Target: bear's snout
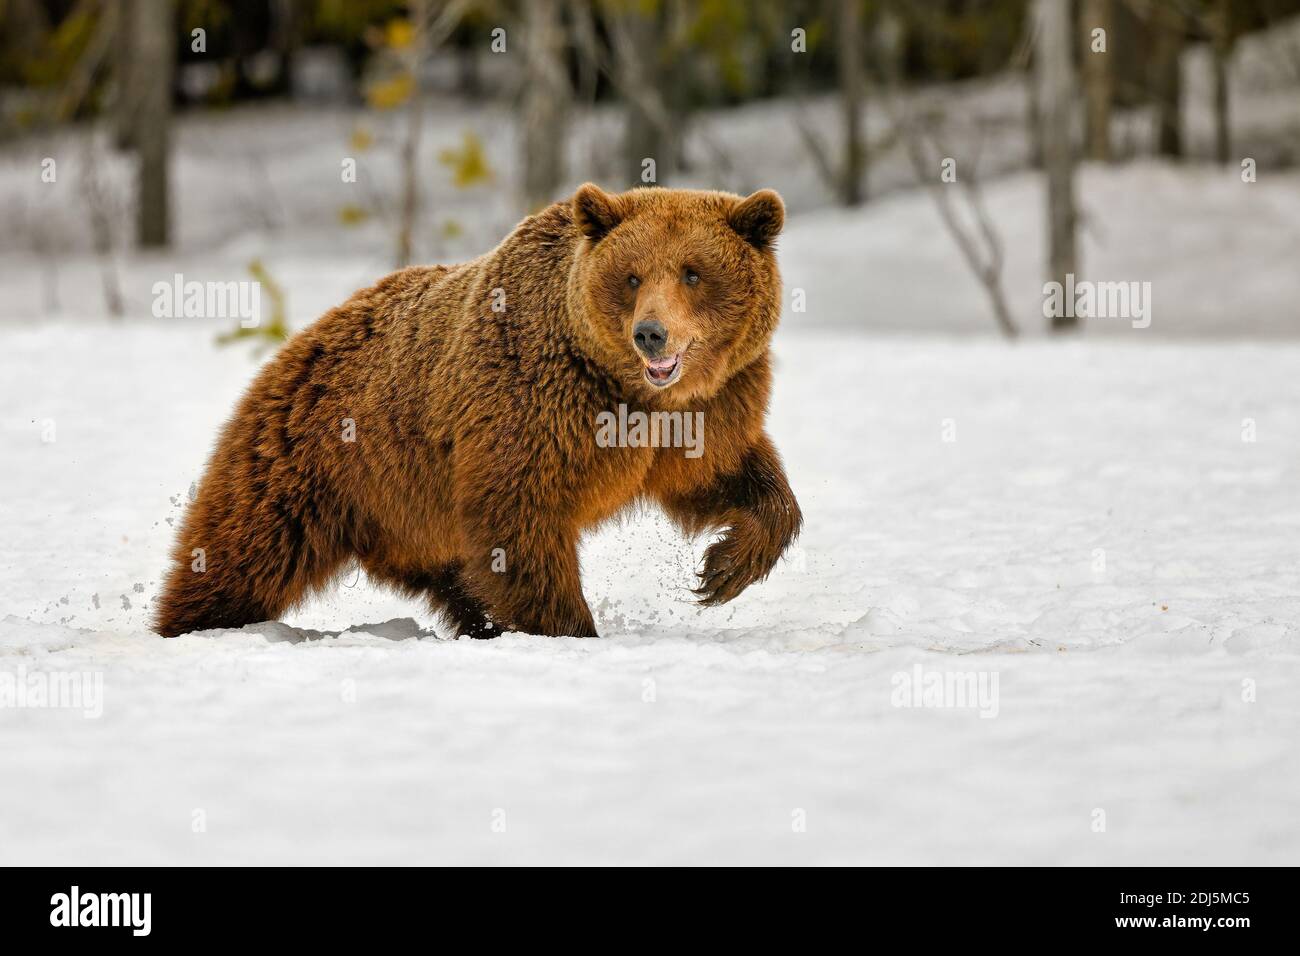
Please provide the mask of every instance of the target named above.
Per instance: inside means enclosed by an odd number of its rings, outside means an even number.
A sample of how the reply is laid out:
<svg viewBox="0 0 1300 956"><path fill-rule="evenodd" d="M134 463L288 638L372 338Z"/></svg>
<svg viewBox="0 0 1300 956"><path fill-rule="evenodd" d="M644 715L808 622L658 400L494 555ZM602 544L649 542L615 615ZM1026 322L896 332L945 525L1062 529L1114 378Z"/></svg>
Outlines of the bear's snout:
<svg viewBox="0 0 1300 956"><path fill-rule="evenodd" d="M633 330L633 337L635 345L638 351L647 358L653 358L659 356L666 346L668 339L667 330L662 323L656 320L643 320L637 322Z"/></svg>

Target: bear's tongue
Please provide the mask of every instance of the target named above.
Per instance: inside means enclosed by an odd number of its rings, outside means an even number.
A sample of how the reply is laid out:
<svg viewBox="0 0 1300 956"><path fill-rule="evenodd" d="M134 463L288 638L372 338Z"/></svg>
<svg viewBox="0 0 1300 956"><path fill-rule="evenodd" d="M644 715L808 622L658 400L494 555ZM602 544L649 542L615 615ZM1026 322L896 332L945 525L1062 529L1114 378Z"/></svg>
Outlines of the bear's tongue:
<svg viewBox="0 0 1300 956"><path fill-rule="evenodd" d="M677 354L667 357L648 360L647 365L648 373L653 380L666 380L674 373L678 360Z"/></svg>

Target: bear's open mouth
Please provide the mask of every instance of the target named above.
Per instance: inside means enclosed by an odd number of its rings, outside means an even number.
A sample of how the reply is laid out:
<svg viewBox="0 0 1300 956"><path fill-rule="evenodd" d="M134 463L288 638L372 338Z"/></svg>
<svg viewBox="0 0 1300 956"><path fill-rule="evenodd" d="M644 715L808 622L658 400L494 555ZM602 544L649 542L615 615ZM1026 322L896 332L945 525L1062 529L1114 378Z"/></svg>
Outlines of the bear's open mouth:
<svg viewBox="0 0 1300 956"><path fill-rule="evenodd" d="M682 353L680 352L666 357L646 360L645 375L648 382L659 389L665 387L676 381L680 374Z"/></svg>

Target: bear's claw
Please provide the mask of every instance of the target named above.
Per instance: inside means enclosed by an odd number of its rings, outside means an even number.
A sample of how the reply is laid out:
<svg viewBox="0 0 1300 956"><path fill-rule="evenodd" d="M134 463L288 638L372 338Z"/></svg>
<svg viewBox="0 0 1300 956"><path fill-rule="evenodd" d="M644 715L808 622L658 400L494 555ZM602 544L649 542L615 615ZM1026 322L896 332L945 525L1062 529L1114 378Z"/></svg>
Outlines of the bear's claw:
<svg viewBox="0 0 1300 956"><path fill-rule="evenodd" d="M692 590L701 606L716 606L731 601L752 584L766 577L776 560L763 561L761 546L746 542L737 529L733 529L706 549L703 570L700 574L700 586Z"/></svg>

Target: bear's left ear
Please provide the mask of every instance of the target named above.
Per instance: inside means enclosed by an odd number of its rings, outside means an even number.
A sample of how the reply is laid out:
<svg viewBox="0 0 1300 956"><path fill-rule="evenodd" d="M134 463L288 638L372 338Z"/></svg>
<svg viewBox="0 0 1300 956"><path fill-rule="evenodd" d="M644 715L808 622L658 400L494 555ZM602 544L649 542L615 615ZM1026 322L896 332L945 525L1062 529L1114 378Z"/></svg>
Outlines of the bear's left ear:
<svg viewBox="0 0 1300 956"><path fill-rule="evenodd" d="M768 249L784 226L784 204L778 193L769 188L755 192L738 203L728 216L728 222L735 231L759 250Z"/></svg>
<svg viewBox="0 0 1300 956"><path fill-rule="evenodd" d="M593 242L597 242L607 234L622 221L626 213L622 202L619 197L608 194L593 183L585 183L576 192L573 201L573 216L575 222L583 234Z"/></svg>

